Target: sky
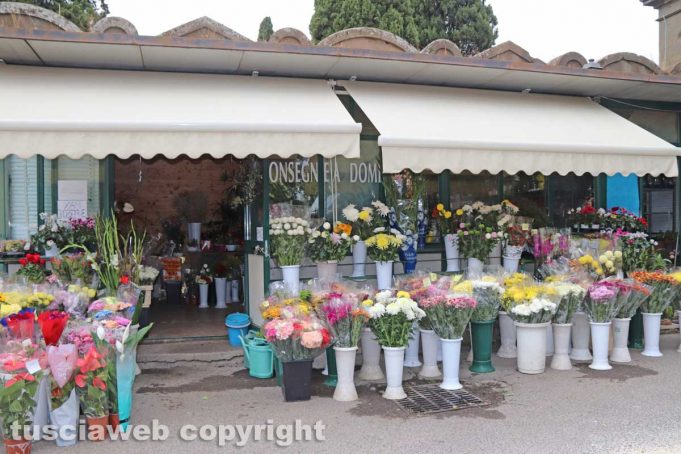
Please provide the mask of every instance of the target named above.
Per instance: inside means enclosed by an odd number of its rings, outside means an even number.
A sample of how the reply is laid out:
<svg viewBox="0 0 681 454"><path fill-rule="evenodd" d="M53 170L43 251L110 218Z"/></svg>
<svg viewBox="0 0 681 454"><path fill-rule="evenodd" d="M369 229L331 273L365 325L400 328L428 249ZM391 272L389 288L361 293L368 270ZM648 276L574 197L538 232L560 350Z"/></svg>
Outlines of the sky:
<svg viewBox="0 0 681 454"><path fill-rule="evenodd" d="M526 49L533 57L548 61L568 51L576 51L588 58L599 59L608 54L624 51L638 53L658 63L658 34L657 11L650 7L644 7L639 0L489 0L498 19L500 33L496 44L510 40ZM297 28L309 36L309 22L313 12L313 0L198 0L107 0L111 15L123 17L131 21L142 35L156 35L201 16L207 16L252 39L256 40L260 21L266 16L271 16L275 30L285 27Z"/></svg>

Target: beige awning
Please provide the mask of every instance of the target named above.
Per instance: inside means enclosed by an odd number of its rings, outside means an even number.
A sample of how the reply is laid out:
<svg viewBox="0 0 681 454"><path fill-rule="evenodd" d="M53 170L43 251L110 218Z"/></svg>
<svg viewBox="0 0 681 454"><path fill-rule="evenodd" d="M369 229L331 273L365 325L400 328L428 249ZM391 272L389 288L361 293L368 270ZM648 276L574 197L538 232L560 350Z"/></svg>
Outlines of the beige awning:
<svg viewBox="0 0 681 454"><path fill-rule="evenodd" d="M653 175L677 176L678 170L676 156L681 154L681 150L614 113L588 98L485 90L360 82L346 82L344 86L380 132L379 144L382 148L383 173L395 173L408 169L418 172L428 169L438 173L444 170L499 173L503 171L512 174L519 172L549 174L556 172L563 175L572 172L578 174L591 173Z"/></svg>
<svg viewBox="0 0 681 454"><path fill-rule="evenodd" d="M0 107L0 158L12 154L24 157L39 154L49 158L65 155L75 159L87 154L100 159L111 154L123 158L135 155L150 158L159 155L171 158L184 155L194 158L207 154L217 157L231 155L240 158L253 154L261 157L298 155L309 157L313 155L359 157L359 134L362 128L350 116L326 81L282 78L151 72L27 67L0 64L0 86L3 92Z"/></svg>

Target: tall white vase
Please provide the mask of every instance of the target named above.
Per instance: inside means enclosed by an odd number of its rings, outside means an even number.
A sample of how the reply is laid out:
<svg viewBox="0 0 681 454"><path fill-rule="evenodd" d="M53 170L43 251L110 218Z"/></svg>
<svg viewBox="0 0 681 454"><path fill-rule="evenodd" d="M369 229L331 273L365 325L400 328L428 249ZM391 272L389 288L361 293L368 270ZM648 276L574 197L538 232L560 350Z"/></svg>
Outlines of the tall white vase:
<svg viewBox="0 0 681 454"><path fill-rule="evenodd" d="M532 323L524 323L516 321L515 324L517 331L517 367L519 372L527 374L539 374L544 372L546 360L546 343L547 327L550 322L534 324Z"/></svg>
<svg viewBox="0 0 681 454"><path fill-rule="evenodd" d="M221 309L226 308L227 284L227 279L223 277L215 278L216 300L216 308Z"/></svg>
<svg viewBox="0 0 681 454"><path fill-rule="evenodd" d="M359 372L358 377L363 380L371 381L384 379L384 375L380 366L381 348L373 332L368 327L364 327L362 333L361 338L362 360L362 366Z"/></svg>
<svg viewBox="0 0 681 454"><path fill-rule="evenodd" d="M681 311L677 311L676 314L678 318L680 327L681 325ZM681 344L680 344L677 350L677 352L681 353ZM681 334L681 328L680 330L680 336Z"/></svg>
<svg viewBox="0 0 681 454"><path fill-rule="evenodd" d="M593 357L592 363L588 367L595 370L609 370L613 368L608 361L608 355L610 331L611 322L600 323L590 322L592 343Z"/></svg>
<svg viewBox="0 0 681 454"><path fill-rule="evenodd" d="M382 347L384 352L385 360L387 386L383 396L384 398L392 400L399 400L407 397L403 389L402 385L405 351L406 347Z"/></svg>
<svg viewBox="0 0 681 454"><path fill-rule="evenodd" d="M628 347L628 337L630 321L630 318L621 319L616 317L612 322L613 330L613 341L614 345L612 350L610 353L610 361L618 363L627 363L632 361Z"/></svg>
<svg viewBox="0 0 681 454"><path fill-rule="evenodd" d="M318 279L328 282L334 282L338 280L337 273L338 265L338 261L329 261L325 262L316 262L317 271L317 275Z"/></svg>
<svg viewBox="0 0 681 454"><path fill-rule="evenodd" d="M422 363L419 359L420 333L417 322L413 324L412 335L410 338L406 349L404 365L406 367L420 367Z"/></svg>
<svg viewBox="0 0 681 454"><path fill-rule="evenodd" d="M358 397L354 382L355 359L356 355L357 347L351 347L347 348L339 347L334 347L337 372L337 384L333 395L333 399L339 401L353 401L358 399Z"/></svg>
<svg viewBox="0 0 681 454"><path fill-rule="evenodd" d="M462 338L456 339L440 339L442 346L442 368L443 380L440 387L447 390L457 390L462 388L462 385L459 380L460 358Z"/></svg>
<svg viewBox="0 0 681 454"><path fill-rule="evenodd" d="M240 284L240 279L233 279L231 282L231 303L233 304L237 304L239 303L240 295L239 291L240 287L239 282Z"/></svg>
<svg viewBox="0 0 681 454"><path fill-rule="evenodd" d="M442 350L442 342L438 342L437 349L437 360L438 362L442 362L443 355Z"/></svg>
<svg viewBox="0 0 681 454"><path fill-rule="evenodd" d="M569 351L571 339L571 329L572 325L571 323L565 324L557 324L553 323L554 350L555 349L550 368L557 370L571 370L572 366L569 355Z"/></svg>
<svg viewBox="0 0 681 454"><path fill-rule="evenodd" d="M547 327L546 349L546 356L550 356L553 355L554 351L554 346L553 325L551 324L550 323Z"/></svg>
<svg viewBox="0 0 681 454"><path fill-rule="evenodd" d="M424 330L420 330L420 335L422 347L423 365L418 375L421 378L427 379L434 378L439 378L441 375L437 362L437 357L438 345L441 345L440 340L433 330Z"/></svg>
<svg viewBox="0 0 681 454"><path fill-rule="evenodd" d="M517 272L519 267L519 263L522 255L523 247L519 246L507 245L504 252L503 259L503 264L504 270L508 273L512 274Z"/></svg>
<svg viewBox="0 0 681 454"><path fill-rule="evenodd" d="M446 272L456 272L460 271L459 241L458 235L454 234L447 234L444 238L445 253L447 264Z"/></svg>
<svg viewBox="0 0 681 454"><path fill-rule="evenodd" d="M512 319L506 311L499 311L499 322L501 345L497 353L498 356L504 358L517 358L516 337L516 328Z"/></svg>
<svg viewBox="0 0 681 454"><path fill-rule="evenodd" d="M393 261L380 262L376 261L375 264L376 268L377 284L378 290L384 290L391 289L392 287L393 265Z"/></svg>
<svg viewBox="0 0 681 454"><path fill-rule="evenodd" d="M200 249L201 235L201 222L191 222L187 224L187 237L188 243L195 244L192 246L188 246L187 249L191 251L196 251Z"/></svg>
<svg viewBox="0 0 681 454"><path fill-rule="evenodd" d="M199 308L208 308L208 297L209 285L207 284L199 284L199 293L200 301Z"/></svg>
<svg viewBox="0 0 681 454"><path fill-rule="evenodd" d="M284 283L286 287L292 294L297 296L299 294L300 284L300 265L292 265L288 266L281 266L283 278Z"/></svg>
<svg viewBox="0 0 681 454"><path fill-rule="evenodd" d="M489 257L489 261L490 265L499 266L503 265L502 264L502 246L500 241L497 241L497 242L491 252Z"/></svg>
<svg viewBox="0 0 681 454"><path fill-rule="evenodd" d="M353 268L352 277L362 277L366 275L365 268L367 252L366 246L364 241L359 241L354 244L352 248L353 258Z"/></svg>
<svg viewBox="0 0 681 454"><path fill-rule="evenodd" d="M470 278L476 278L482 276L484 263L480 260L476 258L468 258L467 261L468 264L467 273Z"/></svg>
<svg viewBox="0 0 681 454"><path fill-rule="evenodd" d="M659 357L663 356L659 348L660 335L661 313L652 314L650 313L642 313L643 318L644 338L644 349L641 353L642 355L652 357Z"/></svg>
<svg viewBox="0 0 681 454"><path fill-rule="evenodd" d="M573 316L572 339L572 350L569 357L574 361L590 361L592 356L589 350L590 328L587 315L582 311L576 311Z"/></svg>

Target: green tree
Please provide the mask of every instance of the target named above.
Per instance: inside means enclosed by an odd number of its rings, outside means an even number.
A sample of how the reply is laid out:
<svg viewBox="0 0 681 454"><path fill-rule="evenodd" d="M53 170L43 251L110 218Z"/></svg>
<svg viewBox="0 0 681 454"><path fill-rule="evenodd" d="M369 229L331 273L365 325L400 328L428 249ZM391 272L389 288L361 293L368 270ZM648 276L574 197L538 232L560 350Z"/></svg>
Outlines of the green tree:
<svg viewBox="0 0 681 454"><path fill-rule="evenodd" d="M274 32L271 17L267 16L260 22L258 37L258 41L268 41Z"/></svg>
<svg viewBox="0 0 681 454"><path fill-rule="evenodd" d="M310 31L313 39L317 42L335 32L352 27L375 27L389 31L405 39L420 49L435 39L442 38L450 39L458 45L464 55L473 55L492 46L498 36L497 21L491 6L484 0L315 0L315 10L310 25Z"/></svg>
<svg viewBox="0 0 681 454"><path fill-rule="evenodd" d="M109 14L109 9L106 0L17 0L18 2L30 4L54 11L75 24L83 30L87 31L99 20Z"/></svg>

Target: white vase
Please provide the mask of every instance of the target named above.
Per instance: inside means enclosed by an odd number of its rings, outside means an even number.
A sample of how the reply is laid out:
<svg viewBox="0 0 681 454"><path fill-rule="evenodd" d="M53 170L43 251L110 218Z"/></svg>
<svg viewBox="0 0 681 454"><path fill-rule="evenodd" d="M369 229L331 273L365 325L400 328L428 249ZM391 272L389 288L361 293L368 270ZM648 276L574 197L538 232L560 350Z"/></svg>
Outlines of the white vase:
<svg viewBox="0 0 681 454"><path fill-rule="evenodd" d="M362 361L362 366L359 372L358 377L363 380L371 381L384 379L384 375L380 366L381 348L373 332L367 326L362 331L361 339Z"/></svg>
<svg viewBox="0 0 681 454"><path fill-rule="evenodd" d="M384 290L391 289L392 287L393 265L393 261L380 262L376 261L375 264L376 268L377 284L378 290Z"/></svg>
<svg viewBox="0 0 681 454"><path fill-rule="evenodd" d="M469 363L472 363L473 359L473 341L471 324L469 322L467 330L469 335L469 338L470 348L466 357L465 361Z"/></svg>
<svg viewBox="0 0 681 454"><path fill-rule="evenodd" d="M199 291L200 301L199 308L208 308L208 297L209 285L207 284L199 284Z"/></svg>
<svg viewBox="0 0 681 454"><path fill-rule="evenodd" d="M663 356L659 349L661 317L663 313L650 314L652 313L642 313L643 318L644 338L644 349L641 353L642 355L652 357L659 357Z"/></svg>
<svg viewBox="0 0 681 454"><path fill-rule="evenodd" d="M441 389L452 390L457 390L462 388L462 385L459 380L460 358L462 338L456 339L440 339L442 347L442 353L443 357L442 366L443 381L440 385Z"/></svg>
<svg viewBox="0 0 681 454"><path fill-rule="evenodd" d="M60 252L59 248L56 244L52 244L52 246L48 247L45 248L45 257L49 259L50 258L55 258L60 257Z"/></svg>
<svg viewBox="0 0 681 454"><path fill-rule="evenodd" d="M481 276L483 272L483 267L484 265L482 261L476 258L468 258L467 262L468 264L467 273L469 277L474 278Z"/></svg>
<svg viewBox="0 0 681 454"><path fill-rule="evenodd" d="M239 279L233 279L231 282L231 303L234 304L238 304L239 302Z"/></svg>
<svg viewBox="0 0 681 454"><path fill-rule="evenodd" d="M384 352L385 359L386 377L387 386L383 396L384 398L392 400L399 400L407 397L403 389L402 385L404 361L406 347L382 347Z"/></svg>
<svg viewBox="0 0 681 454"><path fill-rule="evenodd" d="M625 363L631 362L631 358L628 346L628 337L630 321L630 318L620 319L622 318L614 318L612 322L613 332L613 348L610 354L610 362Z"/></svg>
<svg viewBox="0 0 681 454"><path fill-rule="evenodd" d="M676 314L678 318L680 327L681 325L681 311L677 311ZM677 350L677 352L681 353L681 344L680 344ZM681 328L680 330L680 336L681 334Z"/></svg>
<svg viewBox="0 0 681 454"><path fill-rule="evenodd" d="M422 364L419 358L420 332L418 327L418 323L414 323L409 341L406 349L405 356L404 367L420 367Z"/></svg>
<svg viewBox="0 0 681 454"><path fill-rule="evenodd" d="M356 355L357 347L334 347L337 373L337 384L333 395L333 399L339 401L353 401L358 399L358 397L354 382L355 359Z"/></svg>
<svg viewBox="0 0 681 454"><path fill-rule="evenodd" d="M569 350L571 338L571 329L572 325L571 323L565 324L555 324L554 322L553 326L554 348L555 350L550 367L556 370L571 370L572 366L569 355Z"/></svg>
<svg viewBox="0 0 681 454"><path fill-rule="evenodd" d="M593 357L592 362L588 367L595 370L609 370L613 368L608 361L609 340L610 334L610 328L611 322L600 323L590 322Z"/></svg>
<svg viewBox="0 0 681 454"><path fill-rule="evenodd" d="M517 358L516 339L516 328L512 319L506 311L499 311L499 324L501 345L497 353L498 356L504 358Z"/></svg>
<svg viewBox="0 0 681 454"><path fill-rule="evenodd" d="M553 327L550 323L547 327L546 349L546 356L552 356L554 353L554 344Z"/></svg>
<svg viewBox="0 0 681 454"><path fill-rule="evenodd" d="M317 271L317 275L318 279L323 281L330 282L336 282L338 279L337 275L338 263L337 261L329 261L325 262L316 262Z"/></svg>
<svg viewBox="0 0 681 454"><path fill-rule="evenodd" d="M527 374L539 374L544 372L546 359L546 343L547 327L551 322L541 323L525 323L514 321L517 331L517 368L519 372Z"/></svg>
<svg viewBox="0 0 681 454"><path fill-rule="evenodd" d="M489 258L489 264L495 266L501 266L502 264L502 246L500 241L497 241L497 242L491 252Z"/></svg>
<svg viewBox="0 0 681 454"><path fill-rule="evenodd" d="M447 234L444 238L445 253L446 257L447 265L446 272L460 272L459 241L458 235L454 234Z"/></svg>
<svg viewBox="0 0 681 454"><path fill-rule="evenodd" d="M194 251L198 251L200 247L201 237L201 222L191 222L187 224L187 244L196 244L196 246L188 246L186 250Z"/></svg>
<svg viewBox="0 0 681 454"><path fill-rule="evenodd" d="M227 279L222 277L218 278L215 278L216 302L216 306L215 307L219 309L223 309L227 307L226 305L227 283Z"/></svg>
<svg viewBox="0 0 681 454"><path fill-rule="evenodd" d="M442 352L442 342L438 342L437 351L437 360L438 362L442 362L443 353Z"/></svg>
<svg viewBox="0 0 681 454"><path fill-rule="evenodd" d="M573 314L572 341L572 349L569 357L574 361L590 361L592 356L589 350L590 329L587 315L582 311L578 311Z"/></svg>
<svg viewBox="0 0 681 454"><path fill-rule="evenodd" d="M284 283L286 287L292 294L297 296L299 294L300 282L300 265L292 265L288 266L281 266L283 278Z"/></svg>
<svg viewBox="0 0 681 454"><path fill-rule="evenodd" d="M423 365L418 375L422 379L439 378L441 375L437 362L438 345L441 345L439 338L433 330L425 330L421 329L420 333L423 361Z"/></svg>
<svg viewBox="0 0 681 454"><path fill-rule="evenodd" d="M504 270L508 273L512 274L517 272L519 267L519 263L521 258L524 247L520 246L506 245L503 258L503 264Z"/></svg>
<svg viewBox="0 0 681 454"><path fill-rule="evenodd" d="M362 277L366 275L365 268L367 252L366 246L364 241L359 241L354 244L352 248L353 260L353 266L352 277Z"/></svg>

